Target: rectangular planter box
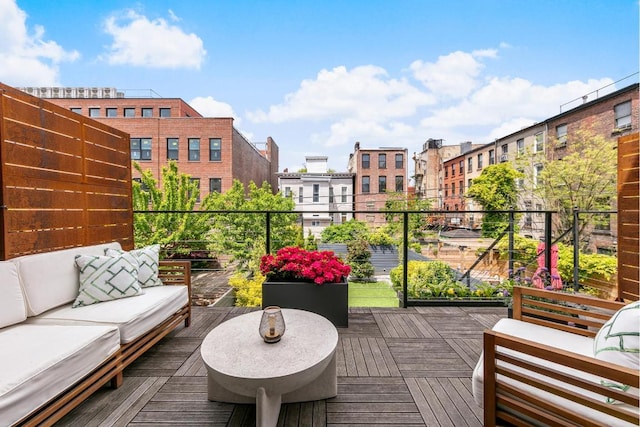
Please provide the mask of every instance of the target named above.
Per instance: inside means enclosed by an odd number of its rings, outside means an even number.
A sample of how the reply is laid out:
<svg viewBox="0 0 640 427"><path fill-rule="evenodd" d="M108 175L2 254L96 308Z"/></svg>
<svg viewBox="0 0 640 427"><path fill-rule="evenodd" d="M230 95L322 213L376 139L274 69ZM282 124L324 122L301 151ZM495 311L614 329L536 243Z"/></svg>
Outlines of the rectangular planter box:
<svg viewBox="0 0 640 427"><path fill-rule="evenodd" d="M283 308L299 309L309 311L323 316L329 320L337 327L348 327L348 282L318 285L314 283L288 281L266 280L262 286L262 308L273 305Z"/></svg>

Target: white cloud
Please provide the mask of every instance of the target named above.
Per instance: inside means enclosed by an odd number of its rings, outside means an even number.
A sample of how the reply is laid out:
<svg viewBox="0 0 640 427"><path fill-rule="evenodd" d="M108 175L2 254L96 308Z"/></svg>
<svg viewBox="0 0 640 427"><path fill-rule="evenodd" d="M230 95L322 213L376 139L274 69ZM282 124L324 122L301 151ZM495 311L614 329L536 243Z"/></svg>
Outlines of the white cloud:
<svg viewBox="0 0 640 427"><path fill-rule="evenodd" d="M74 61L80 56L78 52L74 50L67 51L55 42L44 40L44 28L40 26L35 26L31 35L26 24L27 14L17 6L16 2L12 0L0 0L0 61L2 65L0 69L0 80L13 86L52 86L59 85L58 64L64 61Z"/></svg>
<svg viewBox="0 0 640 427"><path fill-rule="evenodd" d="M177 68L200 69L206 55L202 39L193 33L187 33L177 26L168 24L166 20L161 18L151 20L129 9L122 17L112 16L106 19L104 23L104 31L113 37L113 43L108 48L108 52L101 56L111 65L128 65L155 68ZM170 10L169 15L173 23L180 20Z"/></svg>
<svg viewBox="0 0 640 427"><path fill-rule="evenodd" d="M497 51L494 49L487 49L483 50L477 50L470 53L458 51L439 57L435 63L425 62L421 60L416 60L410 65L410 69L413 73L415 78L421 82L426 88L438 97L451 98L455 99L462 98L470 94L480 83L477 79L484 67L478 58L493 58L497 57Z"/></svg>
<svg viewBox="0 0 640 427"><path fill-rule="evenodd" d="M271 106L267 113L261 110L247 114L249 119L257 123L265 122L278 123L294 120L312 120L357 118L386 121L391 118L411 116L416 113L417 108L434 103L435 99L414 87L404 79L390 79L384 69L369 64L348 70L343 66L336 67L331 70L322 69L314 80L304 80L297 91L286 95L283 103Z"/></svg>
<svg viewBox="0 0 640 427"><path fill-rule="evenodd" d="M196 97L187 103L205 117L231 117L236 118L236 116L231 105L217 100L210 96L205 97Z"/></svg>

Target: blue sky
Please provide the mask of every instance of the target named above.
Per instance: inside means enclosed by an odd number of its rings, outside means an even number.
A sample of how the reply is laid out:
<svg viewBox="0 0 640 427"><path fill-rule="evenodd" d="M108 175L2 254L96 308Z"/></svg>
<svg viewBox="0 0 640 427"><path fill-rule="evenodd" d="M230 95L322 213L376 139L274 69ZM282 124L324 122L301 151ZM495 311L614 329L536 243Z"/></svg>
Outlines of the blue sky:
<svg viewBox="0 0 640 427"><path fill-rule="evenodd" d="M638 0L421 0L281 1L144 0L140 1L0 0L0 81L13 86L89 86L115 87L128 93L150 89L164 97L181 97L205 116L235 117L235 127L258 145L271 135L280 147L280 169L296 170L304 165L304 155L328 155L330 168L343 172L356 140L364 148L399 146L418 153L426 139L435 138L454 145L466 140L483 144L558 113L561 105L639 71L639 21ZM608 89L619 88L638 81L638 74Z"/></svg>

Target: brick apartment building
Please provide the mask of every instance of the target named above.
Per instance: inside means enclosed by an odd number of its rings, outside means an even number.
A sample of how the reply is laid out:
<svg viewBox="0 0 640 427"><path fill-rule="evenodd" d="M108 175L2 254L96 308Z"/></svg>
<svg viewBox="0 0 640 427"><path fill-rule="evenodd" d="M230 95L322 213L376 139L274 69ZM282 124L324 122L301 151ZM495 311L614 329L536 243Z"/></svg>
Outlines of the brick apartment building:
<svg viewBox="0 0 640 427"><path fill-rule="evenodd" d="M37 88L20 88L25 92L38 96L69 110L92 118L129 134L131 139L131 159L136 161L145 169L150 169L158 179L162 168L171 160L177 161L179 171L188 175L200 185L201 197L213 191L224 192L230 188L235 178L247 186L251 180L259 186L266 180L275 193L278 187L277 175L279 164L279 148L270 136L260 149L233 127L233 118L214 118L204 117L180 98L137 97L133 98L124 97L124 93L112 88ZM139 173L133 170L133 179L139 178Z"/></svg>
<svg viewBox="0 0 640 427"><path fill-rule="evenodd" d="M357 141L348 161L348 172L356 175L354 192L355 196L355 206L357 211L382 211L389 197L388 193L403 193L406 197L408 188L407 175L408 149L396 147L383 147L375 149L362 149ZM370 223L371 225L380 226L385 223L384 214L373 213L356 213L356 219Z"/></svg>

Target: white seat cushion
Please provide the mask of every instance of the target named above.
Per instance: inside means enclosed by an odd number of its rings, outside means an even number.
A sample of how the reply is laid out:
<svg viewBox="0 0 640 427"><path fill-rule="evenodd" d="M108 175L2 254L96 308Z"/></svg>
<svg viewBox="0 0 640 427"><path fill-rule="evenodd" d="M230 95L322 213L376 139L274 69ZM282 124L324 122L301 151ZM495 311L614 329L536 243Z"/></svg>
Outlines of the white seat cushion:
<svg viewBox="0 0 640 427"><path fill-rule="evenodd" d="M58 251L28 255L10 260L17 265L21 283L27 304L27 316L34 316L61 305L74 301L78 294L79 286L79 274L75 262L76 255L104 255L106 248L121 249L120 243L115 242L111 243L66 249Z"/></svg>
<svg viewBox="0 0 640 427"><path fill-rule="evenodd" d="M24 321L27 317L26 304L20 284L16 265L9 261L4 261L0 263L0 328L1 328Z"/></svg>
<svg viewBox="0 0 640 427"><path fill-rule="evenodd" d="M78 327L23 324L3 328L0 332L0 406L0 426L12 425L78 381L100 365L120 348L118 328L106 326Z"/></svg>
<svg viewBox="0 0 640 427"><path fill-rule="evenodd" d="M125 344L133 341L159 324L188 303L188 290L186 286L170 285L145 288L145 294L134 297L120 299L82 307L72 308L70 304L56 308L33 318L29 318L26 322L42 324L83 325L100 324L117 326L120 331L121 343Z"/></svg>
<svg viewBox="0 0 640 427"><path fill-rule="evenodd" d="M512 319L502 319L494 326L493 331L501 332L516 337L536 342L589 357L593 357L593 351L594 339L567 332ZM579 404L510 379L504 380L531 394L563 406L573 412L580 413L609 426L626 426L633 425ZM538 363L548 368L579 377L599 384L601 377L587 374L550 361L528 356L522 356L522 353L510 351L504 351L516 355L527 361ZM472 387L474 399L479 406L483 408L484 400L484 386L483 382L484 366L484 354L482 354L473 372L472 381ZM564 388L573 391L578 391L584 395L604 402L604 398L600 395L562 383ZM531 372L515 366L509 365L513 370L520 372L526 372L531 375ZM547 381L556 385L562 384L555 380L546 378ZM631 405L619 405L631 409Z"/></svg>

